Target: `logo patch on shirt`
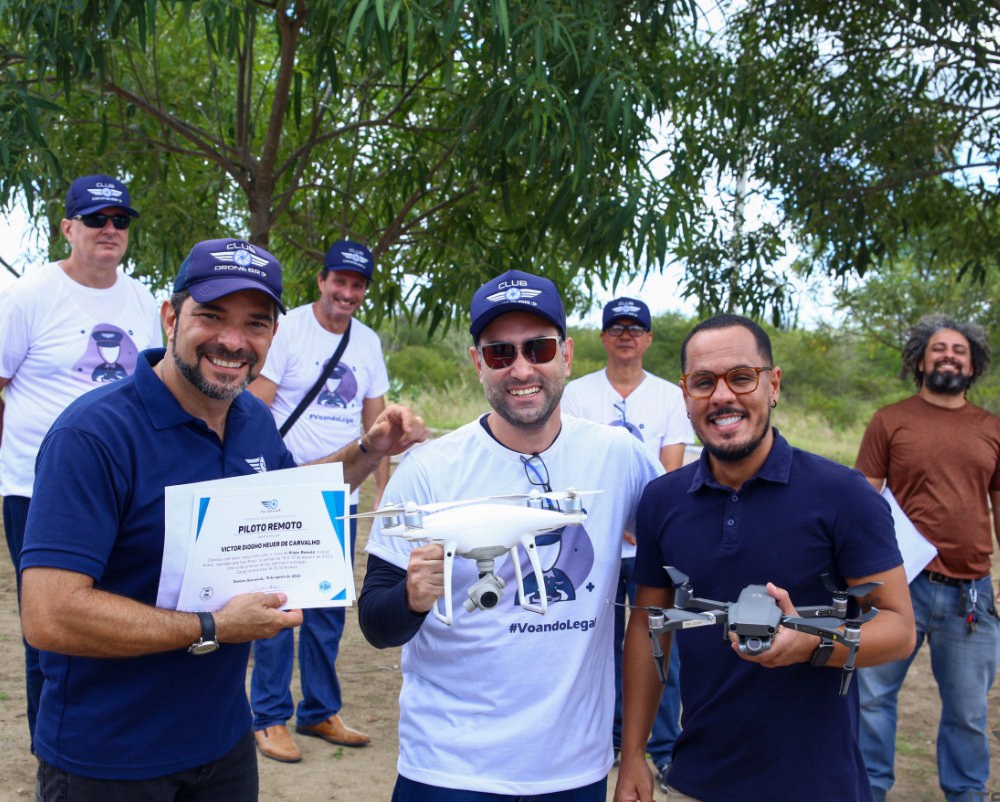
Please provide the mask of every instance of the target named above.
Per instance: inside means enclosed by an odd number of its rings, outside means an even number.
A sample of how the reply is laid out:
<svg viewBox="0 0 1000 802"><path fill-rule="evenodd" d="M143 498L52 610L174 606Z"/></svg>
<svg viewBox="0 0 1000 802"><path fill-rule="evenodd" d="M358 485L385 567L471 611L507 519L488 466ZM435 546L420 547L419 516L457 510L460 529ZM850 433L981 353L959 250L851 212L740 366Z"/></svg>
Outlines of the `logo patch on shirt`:
<svg viewBox="0 0 1000 802"><path fill-rule="evenodd" d="M266 461L263 455L253 458L245 458L245 460L250 467L257 473L265 473L267 470Z"/></svg>

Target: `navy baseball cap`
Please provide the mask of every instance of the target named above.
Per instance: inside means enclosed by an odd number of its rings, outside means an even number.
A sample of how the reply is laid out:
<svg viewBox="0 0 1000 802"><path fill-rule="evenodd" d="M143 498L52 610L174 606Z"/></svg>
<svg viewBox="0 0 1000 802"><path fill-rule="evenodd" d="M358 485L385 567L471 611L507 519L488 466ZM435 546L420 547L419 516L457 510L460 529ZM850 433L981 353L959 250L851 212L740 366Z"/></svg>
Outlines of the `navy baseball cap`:
<svg viewBox="0 0 1000 802"><path fill-rule="evenodd" d="M323 266L323 271L352 271L362 274L370 283L373 279L374 265L373 257L369 249L362 244L348 240L341 240L336 242L330 247L325 256Z"/></svg>
<svg viewBox="0 0 1000 802"><path fill-rule="evenodd" d="M510 312L525 312L539 316L553 323L558 329L561 336L565 336L566 318L560 295L555 285L548 279L517 270L511 270L486 282L474 294L470 308L471 325L470 332L477 342L481 333L495 318Z"/></svg>
<svg viewBox="0 0 1000 802"><path fill-rule="evenodd" d="M66 219L71 219L76 216L89 214L110 207L120 207L135 219L141 215L130 206L130 196L125 184L111 176L99 174L77 178L72 182L66 196Z"/></svg>
<svg viewBox="0 0 1000 802"><path fill-rule="evenodd" d="M282 287L282 273L280 264L275 257L262 248L239 239L214 239L197 243L182 264L174 285L174 293L186 289L198 303L206 303L241 290L259 290L271 297L278 305L282 313L286 311L281 299Z"/></svg>
<svg viewBox="0 0 1000 802"><path fill-rule="evenodd" d="M651 316L648 306L640 300L626 297L621 297L611 301L604 307L603 316L602 330L606 330L611 325L619 319L624 318L634 319L648 331L651 331Z"/></svg>

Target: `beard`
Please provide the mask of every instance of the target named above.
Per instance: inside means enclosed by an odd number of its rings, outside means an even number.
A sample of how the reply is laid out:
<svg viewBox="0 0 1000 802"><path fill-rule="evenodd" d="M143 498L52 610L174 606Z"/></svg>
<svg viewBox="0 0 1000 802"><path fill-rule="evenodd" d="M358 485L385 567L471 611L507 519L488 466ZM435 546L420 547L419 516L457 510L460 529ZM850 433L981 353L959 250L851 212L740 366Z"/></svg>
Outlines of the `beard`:
<svg viewBox="0 0 1000 802"><path fill-rule="evenodd" d="M949 395L958 395L965 392L972 385L972 377L964 374L953 372L945 372L935 369L931 373L925 374L923 382L925 387L932 392Z"/></svg>
<svg viewBox="0 0 1000 802"><path fill-rule="evenodd" d="M735 443L719 445L710 442L700 432L696 431L703 444L704 449L713 457L723 462L735 463L744 460L754 453L766 437L771 428L771 412L768 408L765 423L759 434L742 443ZM724 414L727 410L719 410Z"/></svg>
<svg viewBox="0 0 1000 802"><path fill-rule="evenodd" d="M513 426L522 429L539 429L543 427L557 408L562 396L565 381L557 382L543 379L539 382L541 389L539 394L543 396L544 402L541 407L533 411L521 411L512 409L508 403L507 386L502 384L496 385L484 382L485 395L490 405L502 418ZM519 383L510 382L510 387L518 387Z"/></svg>
<svg viewBox="0 0 1000 802"><path fill-rule="evenodd" d="M171 348L173 360L180 373L198 390L211 399L225 401L232 401L242 393L257 375L253 370L257 362L256 354L248 350L231 351L218 347L213 348L201 347L196 350L196 356L194 364L185 363L177 353L175 348ZM209 354L222 360L247 362L248 368L247 376L243 379L227 378L217 384L209 381L199 366L201 359Z"/></svg>

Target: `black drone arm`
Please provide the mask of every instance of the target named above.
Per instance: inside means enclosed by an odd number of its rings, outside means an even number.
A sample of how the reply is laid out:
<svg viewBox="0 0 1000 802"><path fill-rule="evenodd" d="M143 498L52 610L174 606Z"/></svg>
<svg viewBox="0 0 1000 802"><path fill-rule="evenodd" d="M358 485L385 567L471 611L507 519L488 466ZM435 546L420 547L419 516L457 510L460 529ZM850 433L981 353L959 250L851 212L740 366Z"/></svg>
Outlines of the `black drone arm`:
<svg viewBox="0 0 1000 802"><path fill-rule="evenodd" d="M810 620L795 616L782 617L781 625L790 629L807 633L841 643L848 648L848 655L842 668L840 696L846 696L855 668L855 663L861 639L861 620L842 621L836 618L831 618ZM864 620L870 620L878 612L875 607L866 615Z"/></svg>

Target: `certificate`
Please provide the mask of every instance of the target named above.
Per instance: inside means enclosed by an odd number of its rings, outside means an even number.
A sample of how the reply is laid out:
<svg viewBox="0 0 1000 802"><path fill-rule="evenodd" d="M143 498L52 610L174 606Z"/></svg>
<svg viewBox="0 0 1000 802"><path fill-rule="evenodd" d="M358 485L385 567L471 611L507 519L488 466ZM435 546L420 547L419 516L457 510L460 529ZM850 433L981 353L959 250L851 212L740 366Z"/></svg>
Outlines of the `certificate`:
<svg viewBox="0 0 1000 802"><path fill-rule="evenodd" d="M188 611L221 609L234 595L251 592L284 592L289 597L284 609L349 606L355 599L350 540L343 519L349 490L343 483L340 465L302 468L166 488L165 499L167 506L164 552L157 606Z"/></svg>

